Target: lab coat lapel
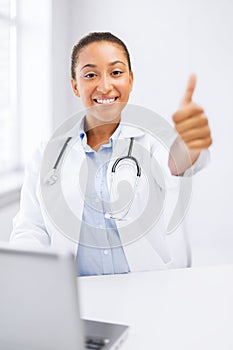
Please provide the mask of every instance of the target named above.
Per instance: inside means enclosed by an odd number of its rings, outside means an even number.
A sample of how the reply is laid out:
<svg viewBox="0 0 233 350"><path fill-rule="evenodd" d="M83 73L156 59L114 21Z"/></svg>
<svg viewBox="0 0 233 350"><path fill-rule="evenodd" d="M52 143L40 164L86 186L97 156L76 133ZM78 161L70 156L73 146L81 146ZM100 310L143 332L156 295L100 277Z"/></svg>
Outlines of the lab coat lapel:
<svg viewBox="0 0 233 350"><path fill-rule="evenodd" d="M58 180L52 186L45 180L46 176L53 167L64 144L68 136L74 136L70 131L69 134L56 137L49 142L45 150L43 164L40 175L40 187L41 191L40 195L44 205L46 214L50 220L62 234L71 240L77 243L79 239L79 234L81 225L84 202L84 196L86 185L86 180L87 176L82 176L85 172L85 154L79 138L73 138L70 142L62 157L57 170Z"/></svg>
<svg viewBox="0 0 233 350"><path fill-rule="evenodd" d="M71 238L74 238L78 243L81 226L84 204L85 193L86 189L87 177L87 166L85 154L82 146L80 140L72 147L72 148L66 157L61 173L61 186L65 201L70 209L72 221L66 223L70 231Z"/></svg>

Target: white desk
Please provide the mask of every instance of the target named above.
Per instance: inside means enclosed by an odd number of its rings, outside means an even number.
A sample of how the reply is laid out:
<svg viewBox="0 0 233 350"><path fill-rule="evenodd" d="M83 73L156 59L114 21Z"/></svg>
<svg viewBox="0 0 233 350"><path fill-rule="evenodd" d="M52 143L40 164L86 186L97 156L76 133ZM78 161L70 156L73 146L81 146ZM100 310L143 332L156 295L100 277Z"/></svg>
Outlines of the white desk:
<svg viewBox="0 0 233 350"><path fill-rule="evenodd" d="M159 350L169 349L190 350L233 350L233 266L216 266L199 268L137 273L126 275L118 275L95 277L82 277L79 284L81 299L82 316L86 318L122 323L130 325L130 329L128 338L122 347L122 350L144 350L148 349Z"/></svg>

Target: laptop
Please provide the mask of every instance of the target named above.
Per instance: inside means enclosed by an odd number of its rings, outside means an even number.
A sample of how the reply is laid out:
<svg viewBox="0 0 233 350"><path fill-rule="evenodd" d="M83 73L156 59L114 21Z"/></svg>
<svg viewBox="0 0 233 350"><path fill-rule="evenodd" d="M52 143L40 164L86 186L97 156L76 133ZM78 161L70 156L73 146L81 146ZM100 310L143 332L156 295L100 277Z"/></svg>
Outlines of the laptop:
<svg viewBox="0 0 233 350"><path fill-rule="evenodd" d="M28 250L4 244L0 249L0 349L9 350L77 350L91 349L111 350L118 349L126 337L129 327L125 325L81 319L78 294L78 281L76 277L75 260L73 255L51 250L39 249Z"/></svg>

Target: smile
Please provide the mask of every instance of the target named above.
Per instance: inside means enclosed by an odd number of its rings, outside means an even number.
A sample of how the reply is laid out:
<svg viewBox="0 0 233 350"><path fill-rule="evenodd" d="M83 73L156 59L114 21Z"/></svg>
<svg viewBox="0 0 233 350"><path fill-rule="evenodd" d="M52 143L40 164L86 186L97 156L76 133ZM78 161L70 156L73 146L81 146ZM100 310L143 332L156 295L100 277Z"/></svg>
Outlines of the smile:
<svg viewBox="0 0 233 350"><path fill-rule="evenodd" d="M100 99L95 99L93 100L99 104L111 104L115 102L118 97L113 97L115 98Z"/></svg>

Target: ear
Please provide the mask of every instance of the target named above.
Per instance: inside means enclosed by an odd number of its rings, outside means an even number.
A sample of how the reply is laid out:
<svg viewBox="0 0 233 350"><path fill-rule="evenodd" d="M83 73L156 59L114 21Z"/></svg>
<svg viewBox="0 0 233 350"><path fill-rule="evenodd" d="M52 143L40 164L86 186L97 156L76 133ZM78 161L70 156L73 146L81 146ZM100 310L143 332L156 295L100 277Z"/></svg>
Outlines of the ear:
<svg viewBox="0 0 233 350"><path fill-rule="evenodd" d="M71 83L72 87L73 90L75 95L78 97L80 97L79 90L78 92L77 84L75 79L71 79Z"/></svg>

